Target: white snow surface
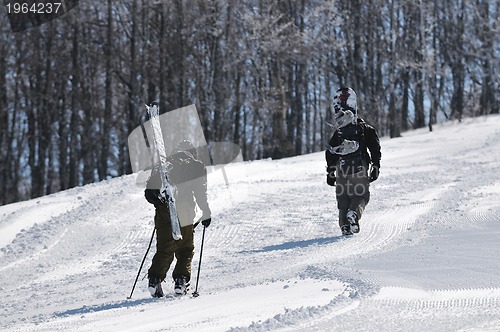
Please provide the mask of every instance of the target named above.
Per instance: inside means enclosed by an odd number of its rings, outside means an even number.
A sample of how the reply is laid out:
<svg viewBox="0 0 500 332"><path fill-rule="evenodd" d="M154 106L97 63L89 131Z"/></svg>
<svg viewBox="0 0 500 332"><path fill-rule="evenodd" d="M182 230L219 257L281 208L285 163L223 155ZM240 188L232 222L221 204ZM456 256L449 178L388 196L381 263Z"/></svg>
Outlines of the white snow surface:
<svg viewBox="0 0 500 332"><path fill-rule="evenodd" d="M371 185L371 199L360 222L360 233L348 238L340 237L334 188L327 185L324 152L280 160L266 160L226 165L229 186L225 185L220 168L209 175L209 197L214 222L206 231L197 299L191 296L175 297L170 276L163 285L167 298L151 299L144 277L154 252L154 241L132 298L127 300L153 229L153 207L144 200L143 187L136 184L137 173L31 200L0 207L0 331L468 331L500 331L500 116L489 116L435 126L434 133L423 129L403 134L402 138L382 140L382 164L380 178ZM190 295L195 286L202 230L199 226L195 234L196 246Z"/></svg>

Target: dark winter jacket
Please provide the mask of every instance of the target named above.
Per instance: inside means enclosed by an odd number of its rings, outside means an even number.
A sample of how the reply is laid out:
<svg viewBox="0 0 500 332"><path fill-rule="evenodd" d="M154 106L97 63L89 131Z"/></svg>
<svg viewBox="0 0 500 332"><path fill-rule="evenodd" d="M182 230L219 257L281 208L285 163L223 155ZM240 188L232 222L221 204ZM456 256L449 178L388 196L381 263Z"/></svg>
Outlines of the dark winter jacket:
<svg viewBox="0 0 500 332"><path fill-rule="evenodd" d="M367 165L373 164L372 165L380 167L381 153L380 141L377 133L374 127L370 125L360 118L358 118L356 125L360 134L360 148ZM339 155L333 154L330 151L326 150L325 156L326 158L328 169L336 166L339 159ZM334 147L341 144L338 131L335 131L329 142L330 146Z"/></svg>
<svg viewBox="0 0 500 332"><path fill-rule="evenodd" d="M196 202L203 213L205 219L210 217L211 214L207 199L207 174L205 166L201 161L197 160L187 151L181 151L169 157L168 160L171 166L168 172L169 181L176 187L175 196L176 205L180 220L185 215L187 220L195 214L195 208ZM149 203L153 204L157 207L166 205L162 203L158 197L161 186L161 173L157 167L152 172L151 176L148 180L145 192L145 197Z"/></svg>

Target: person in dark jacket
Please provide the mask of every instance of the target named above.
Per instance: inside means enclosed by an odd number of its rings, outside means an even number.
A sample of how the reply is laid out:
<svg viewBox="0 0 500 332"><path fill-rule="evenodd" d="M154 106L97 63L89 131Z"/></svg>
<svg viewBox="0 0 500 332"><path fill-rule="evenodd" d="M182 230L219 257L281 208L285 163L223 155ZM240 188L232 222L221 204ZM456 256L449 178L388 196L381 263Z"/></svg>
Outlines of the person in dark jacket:
<svg viewBox="0 0 500 332"><path fill-rule="evenodd" d="M357 111L357 99L354 90L347 86L338 90L334 98L334 106L335 114L334 123L329 125L336 130L330 139L328 148L325 153L327 165L327 184L336 187L336 196L339 213L339 225L341 229L342 235L351 235L360 231L359 221L362 216L364 210L370 199L369 184L378 178L380 169L381 151L379 138L375 128L359 117Z"/></svg>
<svg viewBox="0 0 500 332"><path fill-rule="evenodd" d="M145 196L149 203L155 205L156 251L148 271L149 291L153 297L163 297L164 294L160 283L165 280L167 272L175 257L177 260L172 275L175 283L174 290L176 294L186 294L191 276L191 264L194 252L194 240L193 236L194 228L193 222L196 215L196 204L202 210L202 225L208 227L211 222L211 212L207 198L207 173L205 165L197 159L195 147L188 141L183 141L178 146L174 154L168 158L169 167L168 172L169 181L175 186L174 194L176 210L181 228L182 240L173 240L169 206L160 199L161 172L158 166L153 169L145 190Z"/></svg>

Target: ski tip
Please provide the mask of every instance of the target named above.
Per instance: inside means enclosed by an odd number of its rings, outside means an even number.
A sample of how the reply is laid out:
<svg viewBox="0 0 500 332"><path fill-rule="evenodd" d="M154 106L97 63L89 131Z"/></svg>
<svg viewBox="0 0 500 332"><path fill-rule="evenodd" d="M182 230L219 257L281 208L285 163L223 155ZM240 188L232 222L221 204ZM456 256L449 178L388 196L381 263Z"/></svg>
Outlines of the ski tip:
<svg viewBox="0 0 500 332"><path fill-rule="evenodd" d="M149 104L145 104L145 106L149 111L149 108L157 106L155 107L159 107L159 103L158 101L154 101L152 102L148 105Z"/></svg>

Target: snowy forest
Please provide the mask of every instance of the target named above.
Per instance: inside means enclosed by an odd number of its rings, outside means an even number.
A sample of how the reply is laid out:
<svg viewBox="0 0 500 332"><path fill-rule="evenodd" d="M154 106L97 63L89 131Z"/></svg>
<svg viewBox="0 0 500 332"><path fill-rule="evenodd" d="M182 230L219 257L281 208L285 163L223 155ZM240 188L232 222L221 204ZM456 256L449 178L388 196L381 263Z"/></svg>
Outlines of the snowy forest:
<svg viewBox="0 0 500 332"><path fill-rule="evenodd" d="M331 132L324 123L332 117L331 100L338 87L349 85L357 92L359 115L377 128L381 136L398 137L409 129L428 127L430 131L437 122L499 112L499 4L497 0L329 0L227 0L155 1L143 0L99 1L81 0L76 8L58 19L27 31L12 33L4 7L0 12L0 204L6 204L130 173L131 169L127 146L128 135L146 119L145 104L158 99L162 113L195 103L208 142L232 142L240 146L245 160L288 157L323 150Z"/></svg>

